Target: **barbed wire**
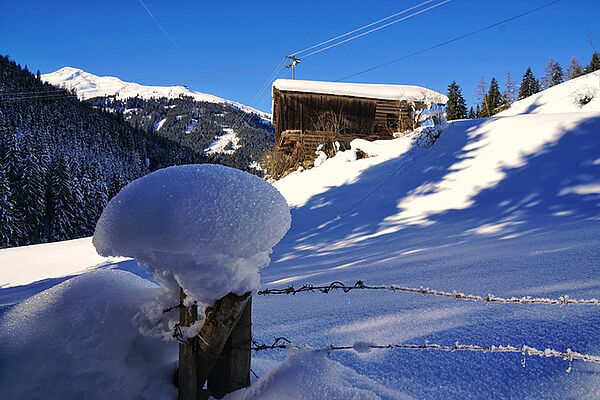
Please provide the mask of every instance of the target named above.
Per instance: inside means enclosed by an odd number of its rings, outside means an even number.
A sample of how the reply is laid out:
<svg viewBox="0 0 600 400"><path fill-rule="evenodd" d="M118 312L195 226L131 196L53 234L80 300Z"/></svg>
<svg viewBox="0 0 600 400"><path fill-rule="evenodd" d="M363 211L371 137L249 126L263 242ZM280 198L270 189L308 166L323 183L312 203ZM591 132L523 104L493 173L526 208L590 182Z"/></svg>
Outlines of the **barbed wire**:
<svg viewBox="0 0 600 400"><path fill-rule="evenodd" d="M571 370L573 360L579 360L587 362L600 363L600 356L585 354L573 351L569 348L563 352L548 348L544 350L539 350L533 347L525 345L521 347L517 347L509 345L489 346L485 346L461 344L457 341L452 345L442 345L426 341L422 344L387 344L383 345L365 342L357 342L352 345L329 345L322 348L316 348L315 351L337 351L352 350L362 353L368 352L372 349L389 349L424 350L434 350L451 352L458 351L469 351L489 353L518 353L529 356L550 357L562 358L569 361L569 366L566 371L568 374ZM293 346L293 342L285 337L277 337L271 345L264 344L258 344L253 338L251 350L256 352L274 349L285 349L289 346Z"/></svg>
<svg viewBox="0 0 600 400"><path fill-rule="evenodd" d="M530 296L518 297L504 298L489 294L485 297L476 295L466 294L455 291L449 292L434 290L420 286L419 288L404 287L395 285L366 285L363 280L358 280L353 286L349 286L338 280L327 285L317 286L310 284L306 284L296 289L292 285L286 288L272 289L268 288L257 292L258 295L285 295L309 292L324 293L326 294L334 290L340 290L345 293L355 290L384 290L396 292L402 292L417 293L461 300L476 301L488 303L537 304L544 304L565 306L568 305L600 305L600 299L571 299L567 294L558 298L535 298Z"/></svg>

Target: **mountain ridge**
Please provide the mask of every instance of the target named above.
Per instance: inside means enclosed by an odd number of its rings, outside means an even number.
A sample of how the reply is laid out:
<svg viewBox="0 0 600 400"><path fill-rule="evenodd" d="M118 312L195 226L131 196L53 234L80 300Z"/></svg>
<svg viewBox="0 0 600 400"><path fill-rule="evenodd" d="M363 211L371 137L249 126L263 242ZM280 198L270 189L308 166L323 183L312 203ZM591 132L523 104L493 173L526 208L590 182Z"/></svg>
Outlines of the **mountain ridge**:
<svg viewBox="0 0 600 400"><path fill-rule="evenodd" d="M102 76L96 75L79 68L66 66L56 71L41 75L42 80L51 84L75 91L81 100L85 100L96 97L115 97L119 99L138 97L149 100L154 98L165 98L172 99L184 96L190 97L197 101L221 104L225 104L245 112L257 115L266 120L270 120L272 115L235 101L226 99L213 95L193 90L182 85L164 86L145 85L134 82L124 81L114 76Z"/></svg>

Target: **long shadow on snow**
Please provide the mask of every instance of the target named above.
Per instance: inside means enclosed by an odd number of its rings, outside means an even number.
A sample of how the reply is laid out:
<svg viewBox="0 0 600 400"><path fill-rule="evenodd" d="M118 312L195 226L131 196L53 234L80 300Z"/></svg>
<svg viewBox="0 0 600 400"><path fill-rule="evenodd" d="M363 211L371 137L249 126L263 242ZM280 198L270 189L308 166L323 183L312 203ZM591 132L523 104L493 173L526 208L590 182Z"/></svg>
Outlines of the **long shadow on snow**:
<svg viewBox="0 0 600 400"><path fill-rule="evenodd" d="M310 272L325 273L341 263L348 263L348 254L356 254L358 249L364 249L364 260L375 261L390 257L390 254L372 254L370 247L375 243L390 242L393 255L400 256L398 239L407 244L403 250L417 247L438 246L459 240L483 225L506 224L505 228L497 230L496 234L525 234L531 230L562 223L565 215L582 219L596 216L598 212L598 194L592 193L576 192L575 186L594 183L599 175L597 161L600 151L600 140L593 140L590 132L600 131L600 118L596 117L585 121L562 135L558 141L549 145L543 150L527 157L522 167L505 169L503 180L493 187L482 191L472 198L473 204L465 210L450 210L427 216L433 223L428 226L406 225L398 232L365 240L344 249L325 251L315 251L323 246L344 239L350 232L359 237L379 232L383 219L397 213L397 204L413 190L426 184L434 185L455 169L456 164L468 158L474 149L465 147L474 145L481 138L468 135L490 119L457 122L451 125L432 148L412 150L402 157L368 168L354 183L332 188L326 192L312 197L306 205L292 210L292 230L275 249L273 267L267 272L269 281L278 277L289 277L292 270L301 269L303 274L298 279L310 276ZM331 220L331 215L339 215L335 220Z"/></svg>

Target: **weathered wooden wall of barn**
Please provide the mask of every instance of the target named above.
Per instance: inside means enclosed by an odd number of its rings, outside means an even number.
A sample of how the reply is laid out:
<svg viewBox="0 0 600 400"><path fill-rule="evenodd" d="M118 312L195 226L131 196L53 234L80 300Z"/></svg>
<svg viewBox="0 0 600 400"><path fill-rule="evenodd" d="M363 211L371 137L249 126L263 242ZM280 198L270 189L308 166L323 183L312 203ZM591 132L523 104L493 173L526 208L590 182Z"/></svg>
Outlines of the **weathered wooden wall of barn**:
<svg viewBox="0 0 600 400"><path fill-rule="evenodd" d="M273 94L274 98L273 105L273 118L276 134L276 141L279 141L281 132L288 130L319 131L320 116L328 112L344 120L341 133L356 135L356 137L373 135L375 123L376 100L345 96L307 93L285 92L274 89Z"/></svg>
<svg viewBox="0 0 600 400"><path fill-rule="evenodd" d="M413 129L414 113L422 109L426 106L419 103L415 104L404 101L375 99L313 93L281 91L274 87L273 92L273 120L275 127L276 143L281 144L281 134L286 131L293 136L297 136L298 132L314 134L322 130L319 126L319 116L329 112L344 119L344 125L339 133L346 137L367 138L392 138L394 132L400 132Z"/></svg>

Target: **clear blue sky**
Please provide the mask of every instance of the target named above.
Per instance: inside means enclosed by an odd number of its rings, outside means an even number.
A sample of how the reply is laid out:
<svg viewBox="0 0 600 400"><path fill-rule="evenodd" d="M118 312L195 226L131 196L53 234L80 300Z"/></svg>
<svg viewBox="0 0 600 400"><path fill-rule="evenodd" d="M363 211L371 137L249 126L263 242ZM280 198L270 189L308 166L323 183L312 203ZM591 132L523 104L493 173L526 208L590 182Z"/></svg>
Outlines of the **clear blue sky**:
<svg viewBox="0 0 600 400"><path fill-rule="evenodd" d="M269 111L270 95L256 100L255 95L283 56L417 4L423 0L369 1L340 0L278 1L173 1L143 0L166 34L138 0L110 1L2 1L0 5L0 52L32 70L47 73L68 65L99 75L113 75L125 80L158 85L183 84L193 89L238 101ZM565 67L573 55L583 64L588 62L593 51L588 37L591 33L595 47L600 51L600 0L563 0L558 3L520 19L391 65L351 78L355 82L414 84L445 92L450 81L455 80L462 86L467 101L472 104L474 89L482 75L489 81L494 75L503 86L506 70L518 81L529 65L537 76L541 76L549 57L553 57ZM305 59L298 67L297 79L334 80L428 47L547 3L551 0L453 0L448 4L353 41Z"/></svg>

